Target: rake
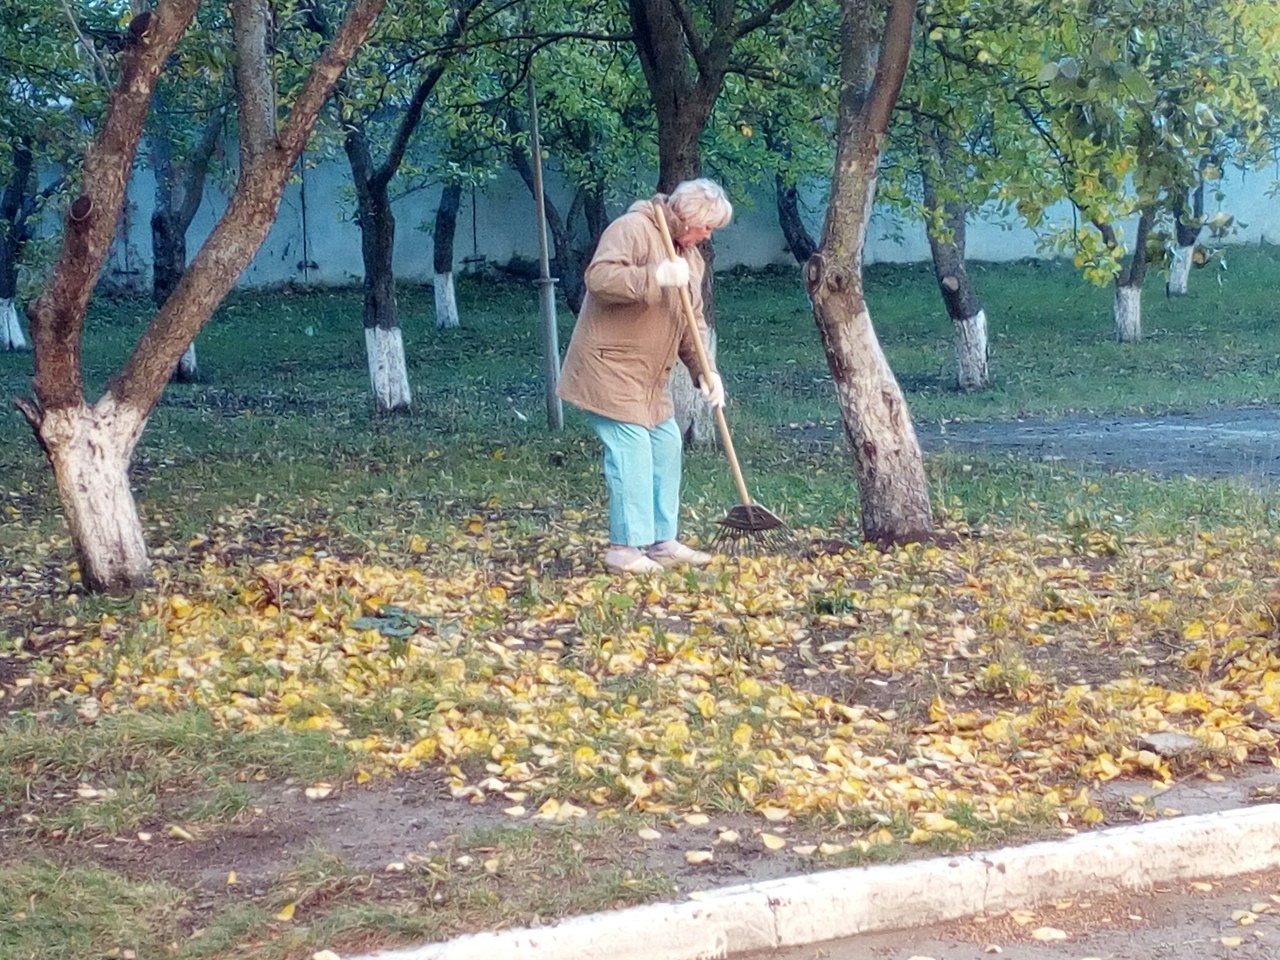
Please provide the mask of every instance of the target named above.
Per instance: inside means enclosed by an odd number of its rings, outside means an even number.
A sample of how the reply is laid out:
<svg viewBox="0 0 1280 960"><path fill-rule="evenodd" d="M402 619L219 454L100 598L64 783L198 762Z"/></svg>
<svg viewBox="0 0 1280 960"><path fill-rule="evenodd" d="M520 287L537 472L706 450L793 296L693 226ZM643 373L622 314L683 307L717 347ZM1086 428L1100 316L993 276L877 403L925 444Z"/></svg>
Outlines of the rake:
<svg viewBox="0 0 1280 960"><path fill-rule="evenodd" d="M734 555L762 547L775 552L783 551L791 545L791 537L782 520L750 497L736 453L727 421L722 407L715 407L714 412L722 445L730 465L740 500L719 523L722 529L712 542L713 550ZM689 327L704 382L710 383L712 369L697 323L690 295L686 286L679 286L678 291L685 319ZM674 259L678 257L661 205L654 203L654 211L668 259Z"/></svg>

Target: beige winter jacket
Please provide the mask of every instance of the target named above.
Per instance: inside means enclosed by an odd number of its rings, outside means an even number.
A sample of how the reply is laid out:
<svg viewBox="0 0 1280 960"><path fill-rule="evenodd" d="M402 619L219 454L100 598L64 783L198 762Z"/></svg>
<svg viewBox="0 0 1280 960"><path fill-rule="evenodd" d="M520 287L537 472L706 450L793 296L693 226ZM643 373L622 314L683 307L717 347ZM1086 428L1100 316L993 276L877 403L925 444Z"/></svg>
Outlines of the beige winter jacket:
<svg viewBox="0 0 1280 960"><path fill-rule="evenodd" d="M697 381L701 370L676 288L659 288L654 273L666 256L652 204L662 203L671 235L678 238L684 228L671 214L662 194L647 201L638 201L606 228L585 274L586 293L560 374L559 396L582 409L616 420L651 427L672 417L675 410L666 386L675 360L678 356ZM687 260L690 271L690 291L700 335L707 341L700 289L706 265L696 248L677 251Z"/></svg>

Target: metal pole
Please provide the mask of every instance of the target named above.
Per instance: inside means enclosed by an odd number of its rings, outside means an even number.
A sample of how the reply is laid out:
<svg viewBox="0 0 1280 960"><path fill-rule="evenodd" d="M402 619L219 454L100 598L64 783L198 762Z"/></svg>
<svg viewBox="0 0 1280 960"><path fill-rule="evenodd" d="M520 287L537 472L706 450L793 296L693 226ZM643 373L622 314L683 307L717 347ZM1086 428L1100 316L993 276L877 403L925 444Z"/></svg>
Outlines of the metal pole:
<svg viewBox="0 0 1280 960"><path fill-rule="evenodd" d="M548 424L552 430L563 429L563 407L557 392L559 382L560 364L555 299L555 278L550 277L548 243L537 108L532 76L530 72L525 76L530 116L530 145L536 205L540 271L538 280L540 308L544 345L544 371Z"/></svg>

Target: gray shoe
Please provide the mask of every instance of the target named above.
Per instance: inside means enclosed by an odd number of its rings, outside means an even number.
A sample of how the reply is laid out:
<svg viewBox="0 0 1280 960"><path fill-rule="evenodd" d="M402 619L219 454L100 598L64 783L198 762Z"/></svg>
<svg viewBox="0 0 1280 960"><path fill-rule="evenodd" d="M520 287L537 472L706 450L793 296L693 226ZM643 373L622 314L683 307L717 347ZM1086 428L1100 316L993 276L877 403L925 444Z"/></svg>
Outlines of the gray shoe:
<svg viewBox="0 0 1280 960"><path fill-rule="evenodd" d="M672 567L682 564L686 564L697 567L707 566L713 558L711 554L688 547L677 540L665 540L650 546L646 551L649 558L664 567Z"/></svg>
<svg viewBox="0 0 1280 960"><path fill-rule="evenodd" d="M626 574L639 575L659 573L663 571L663 565L647 556L640 549L633 547L622 547L612 546L607 550L604 560L606 571L613 574Z"/></svg>

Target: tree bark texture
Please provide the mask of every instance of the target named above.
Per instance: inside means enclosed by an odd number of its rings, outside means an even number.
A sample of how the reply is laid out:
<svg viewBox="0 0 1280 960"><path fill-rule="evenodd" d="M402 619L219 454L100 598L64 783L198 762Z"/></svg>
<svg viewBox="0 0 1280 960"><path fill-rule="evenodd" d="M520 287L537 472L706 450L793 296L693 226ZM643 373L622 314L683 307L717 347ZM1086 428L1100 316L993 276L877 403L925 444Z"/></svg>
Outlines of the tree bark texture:
<svg viewBox="0 0 1280 960"><path fill-rule="evenodd" d="M816 252L817 244L809 233L800 215L798 192L797 186L787 184L779 173L775 178L776 205L779 223L785 238L788 248L797 262L803 265Z"/></svg>
<svg viewBox="0 0 1280 960"><path fill-rule="evenodd" d="M454 269L456 229L462 191L462 187L457 184L448 184L443 187L435 218L433 233L433 261L435 274L452 273Z"/></svg>
<svg viewBox="0 0 1280 960"><path fill-rule="evenodd" d="M388 184L383 178L376 176L368 143L363 130L357 127L348 134L345 144L355 182L357 201L357 216L361 234L361 245L364 274L364 326L391 329L398 326L398 320L393 263L396 222L390 200Z"/></svg>
<svg viewBox="0 0 1280 960"><path fill-rule="evenodd" d="M1167 295L1171 297L1178 296L1184 296L1188 293L1189 285L1189 276L1194 263L1195 245L1191 244L1176 246L1170 268L1170 273L1166 288Z"/></svg>
<svg viewBox="0 0 1280 960"><path fill-rule="evenodd" d="M147 420L136 409L117 404L109 395L93 406L82 404L45 411L38 434L48 454L84 586L92 592L125 593L150 581L150 569L142 528L129 483L128 471L131 454Z"/></svg>
<svg viewBox="0 0 1280 960"><path fill-rule="evenodd" d="M1117 341L1124 343L1136 343L1142 340L1142 312L1141 287L1126 284L1117 279L1115 287L1113 306L1114 321Z"/></svg>
<svg viewBox="0 0 1280 960"><path fill-rule="evenodd" d="M242 177L268 149L276 138L276 93L270 67L270 12L268 0L232 0L236 62L235 79L238 106L240 171Z"/></svg>
<svg viewBox="0 0 1280 960"><path fill-rule="evenodd" d="M134 18L102 126L85 157L82 194L70 205L60 256L47 287L29 310L35 347L35 401L17 400L50 462L86 585L91 589L118 591L145 584L148 574L145 543L127 480L127 465L137 439L181 355L252 258L273 224L287 177L337 79L373 23L386 0L356 0L334 41L312 66L281 134L243 175L225 213L140 339L124 367L109 378L102 398L91 406L84 403L79 348L87 304L111 241L158 74L195 12L197 0L162 0L153 11Z"/></svg>
<svg viewBox="0 0 1280 960"><path fill-rule="evenodd" d="M433 285L437 329L454 329L461 325L457 306L453 267L457 220L462 192L461 185L449 184L444 186L437 209L433 233L434 281Z"/></svg>
<svg viewBox="0 0 1280 960"><path fill-rule="evenodd" d="M411 392L408 384L402 337L400 333L393 264L396 225L389 194L389 178L377 175L363 128L356 127L347 134L346 147L355 182L364 274L363 284L364 300L363 314L371 382L376 408L379 413L406 412L411 408Z"/></svg>
<svg viewBox="0 0 1280 960"><path fill-rule="evenodd" d="M367 356L371 383L375 397L377 413L382 414L395 414L409 412L412 401L405 360L402 332L399 326L388 328L373 326L365 328Z"/></svg>
<svg viewBox="0 0 1280 960"><path fill-rule="evenodd" d="M715 443L718 436L713 409L707 404L694 384L696 377L682 364L676 364L672 370L669 385L675 411L675 420L681 431L684 448ZM713 327L708 327L707 353L714 366L718 345L718 331Z"/></svg>
<svg viewBox="0 0 1280 960"><path fill-rule="evenodd" d="M118 221L143 124L160 70L194 15L198 0L163 0L153 12L135 17L128 30L128 47L120 63L120 77L110 97L101 130L85 154L81 194L71 203L64 226L62 250L47 286L28 311L35 356L34 387L38 401L45 411L77 407L82 403L81 336L84 316Z"/></svg>
<svg viewBox="0 0 1280 960"><path fill-rule="evenodd" d="M1194 262L1195 247L1203 228L1204 202L1204 184L1202 179L1190 196L1190 203L1176 198L1173 207L1176 246L1166 290L1168 296L1183 296L1187 294L1190 271Z"/></svg>
<svg viewBox="0 0 1280 960"><path fill-rule="evenodd" d="M16 313L19 268L23 248L33 235L31 223L35 213L34 179L34 158L28 143L19 137L11 145L11 168L9 180L0 194L0 351L20 351L29 349Z"/></svg>
<svg viewBox="0 0 1280 960"><path fill-rule="evenodd" d="M457 304L454 274L452 270L445 273L435 273L433 280L433 287L436 321L436 325L438 330L456 329L460 327L460 318Z"/></svg>
<svg viewBox="0 0 1280 960"><path fill-rule="evenodd" d="M0 297L0 351L26 351L29 347L23 333L14 299L10 297Z"/></svg>
<svg viewBox="0 0 1280 960"><path fill-rule="evenodd" d="M1113 310L1116 340L1123 343L1136 343L1142 341L1141 308L1141 293L1148 265L1147 244L1155 215L1149 210L1143 210L1140 214L1132 251L1128 265L1117 275ZM1114 246L1119 242L1110 224L1100 224L1099 228L1109 246Z"/></svg>
<svg viewBox="0 0 1280 960"><path fill-rule="evenodd" d="M187 233L201 203L210 163L220 141L224 111L219 109L206 125L201 139L185 162L176 162L173 156L173 143L163 131L150 135L151 162L155 183L154 203L151 224L153 256L153 301L157 307L162 306L176 286L186 268L187 250Z"/></svg>
<svg viewBox="0 0 1280 960"><path fill-rule="evenodd" d="M707 50L697 34L690 38L681 22L677 5L667 0L629 0L628 6L636 48L653 102L658 126L659 165L658 192L668 193L679 183L701 175L700 137L723 84L730 51L722 42ZM696 68L690 64L690 49L703 51ZM732 13L733 3L720 5Z"/></svg>
<svg viewBox="0 0 1280 960"><path fill-rule="evenodd" d="M306 143L316 119L340 73L369 30L386 0L356 0L332 43L313 66L276 141L248 177L242 180L229 202L225 212L191 262L178 285L140 339L124 370L109 380L108 389L149 411L156 401L171 370L217 304L221 302L260 247L275 220L289 172Z"/></svg>
<svg viewBox="0 0 1280 960"><path fill-rule="evenodd" d="M883 545L922 540L932 534L932 521L921 452L902 391L884 355L871 322L863 290L862 263L866 234L873 203L880 152L909 58L915 0L892 0L886 12L874 78L868 91L865 78L870 74L874 4L864 0L842 0L841 57L841 92L836 161L829 206L819 249L806 265L805 277L853 455L855 476L859 488L863 539Z"/></svg>
<svg viewBox="0 0 1280 960"><path fill-rule="evenodd" d="M968 207L962 200L946 198L940 193L950 184L938 182L956 172L956 165L948 162L950 155L949 145L928 119L917 116L915 121L922 180L926 230L937 283L948 315L952 322L957 369L957 387L962 390L982 390L989 385L987 330L986 318L981 301L967 272L966 259L966 231Z"/></svg>

